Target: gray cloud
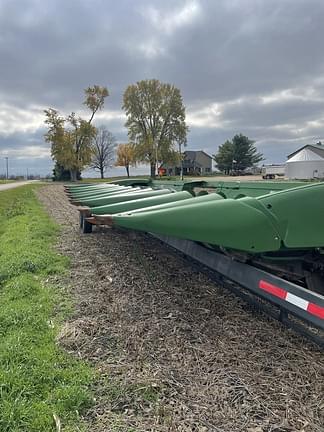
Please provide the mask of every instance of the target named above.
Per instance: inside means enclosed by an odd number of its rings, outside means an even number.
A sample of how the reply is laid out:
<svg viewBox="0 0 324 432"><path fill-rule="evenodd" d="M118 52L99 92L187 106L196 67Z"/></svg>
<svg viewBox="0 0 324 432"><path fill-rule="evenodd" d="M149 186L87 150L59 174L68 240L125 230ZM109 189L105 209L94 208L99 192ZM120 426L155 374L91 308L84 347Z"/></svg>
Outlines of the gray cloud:
<svg viewBox="0 0 324 432"><path fill-rule="evenodd" d="M305 122L310 121L318 116L324 116L324 101L308 100L309 101L296 100L292 99L287 101L279 99L272 103L267 103L265 104L254 98L252 98L245 102L225 107L221 117L229 122L233 125L239 127L243 124L249 125L254 124L259 127L291 125L291 127L297 129L300 125L300 121Z"/></svg>
<svg viewBox="0 0 324 432"><path fill-rule="evenodd" d="M324 30L324 2L320 0L199 0L176 1L122 0L117 2L101 0L42 1L38 0L2 0L0 4L0 54L1 64L0 89L0 157L9 152L20 167L33 159L37 169L47 172L52 162L45 155L42 124L42 109L52 106L66 113L81 107L83 89L94 83L108 86L110 92L105 111L98 121L107 125L121 142L127 139L121 108L123 92L127 85L141 79L154 78L173 83L181 89L187 109L188 119L191 131L188 137L188 148L204 149L214 154L220 144L240 131L256 141L259 148L271 162L279 161L301 144L323 138L324 114L324 65L323 50ZM31 157L21 159L24 148Z"/></svg>

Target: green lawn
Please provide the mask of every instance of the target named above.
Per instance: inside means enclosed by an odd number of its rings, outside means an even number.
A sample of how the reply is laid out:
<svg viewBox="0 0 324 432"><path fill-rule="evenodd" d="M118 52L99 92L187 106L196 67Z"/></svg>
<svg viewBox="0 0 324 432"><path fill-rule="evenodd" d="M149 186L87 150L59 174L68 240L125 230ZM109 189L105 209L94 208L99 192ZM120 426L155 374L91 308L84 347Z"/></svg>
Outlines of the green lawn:
<svg viewBox="0 0 324 432"><path fill-rule="evenodd" d="M15 181L13 180L1 180L0 178L0 184L2 184L11 183Z"/></svg>
<svg viewBox="0 0 324 432"><path fill-rule="evenodd" d="M94 375L90 367L66 354L57 346L55 339L70 303L63 294L62 290L50 283L48 279L53 275L64 272L68 267L68 261L52 249L59 229L48 217L38 202L33 192L34 186L26 186L11 190L0 192L0 320L0 432L47 432L59 430L53 418L60 419L63 431L80 431L79 412L91 404L91 395L88 389Z"/></svg>

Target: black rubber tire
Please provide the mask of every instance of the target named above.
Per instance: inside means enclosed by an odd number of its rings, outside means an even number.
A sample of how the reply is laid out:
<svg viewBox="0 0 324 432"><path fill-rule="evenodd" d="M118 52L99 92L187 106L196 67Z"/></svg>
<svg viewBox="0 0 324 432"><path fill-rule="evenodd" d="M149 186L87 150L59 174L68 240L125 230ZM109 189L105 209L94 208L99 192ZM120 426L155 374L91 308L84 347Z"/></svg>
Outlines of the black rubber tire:
<svg viewBox="0 0 324 432"><path fill-rule="evenodd" d="M85 219L84 218L83 225L83 233L88 234L88 233L92 233L92 229L93 225L90 223Z"/></svg>

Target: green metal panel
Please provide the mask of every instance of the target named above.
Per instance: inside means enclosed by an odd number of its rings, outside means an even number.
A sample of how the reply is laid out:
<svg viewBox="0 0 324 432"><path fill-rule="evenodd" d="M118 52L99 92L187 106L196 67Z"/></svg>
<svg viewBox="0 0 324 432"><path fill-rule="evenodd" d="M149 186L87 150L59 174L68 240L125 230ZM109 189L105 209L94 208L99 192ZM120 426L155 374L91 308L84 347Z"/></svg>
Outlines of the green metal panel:
<svg viewBox="0 0 324 432"><path fill-rule="evenodd" d="M91 213L97 215L112 214L124 212L142 208L147 208L151 206L159 207L160 204L176 202L186 200L192 197L191 193L184 191L180 192L177 192L145 198L137 199L132 201L120 202L120 203L101 206L91 208Z"/></svg>
<svg viewBox="0 0 324 432"><path fill-rule="evenodd" d="M81 201L82 205L92 207L110 204L117 203L125 201L129 201L138 199L143 198L156 196L173 193L169 190L150 190L144 191L138 191L130 192L122 194L116 194L112 196L95 198L96 199L87 199Z"/></svg>
<svg viewBox="0 0 324 432"><path fill-rule="evenodd" d="M68 192L74 193L84 191L92 190L102 188L107 188L116 186L120 186L116 184L99 183L101 184L96 184L85 186L65 187L70 191Z"/></svg>
<svg viewBox="0 0 324 432"><path fill-rule="evenodd" d="M199 187L203 185L204 182L200 181L193 180L191 181L182 181L160 180L152 180L150 185L153 187L160 188L171 188L178 191L185 190L189 191L191 194L192 192L195 187Z"/></svg>
<svg viewBox="0 0 324 432"><path fill-rule="evenodd" d="M136 185L143 186L149 186L151 182L151 179L143 178L128 178L130 179L125 179L117 180L119 181L114 180L114 183L125 186L132 186Z"/></svg>
<svg viewBox="0 0 324 432"><path fill-rule="evenodd" d="M121 190L117 190L109 192L107 192L104 194L99 194L95 193L81 198L80 201L91 199L102 198L113 196L137 193L142 192L149 192L153 190L152 188L146 188L144 189L140 188L136 188L128 187L130 188L125 188Z"/></svg>
<svg viewBox="0 0 324 432"><path fill-rule="evenodd" d="M109 188L103 188L90 190L78 192L71 192L70 191L69 196L74 197L79 197L97 193L103 193L109 191L117 190L121 190L125 189L124 187L116 186L117 187Z"/></svg>
<svg viewBox="0 0 324 432"><path fill-rule="evenodd" d="M141 190L136 188L136 189L131 188L130 190L124 189L126 190L120 191L121 190L116 191L112 191L104 194L93 194L78 198L73 198L72 197L71 202L76 203L82 203L87 201L90 200L102 198L107 198L113 196L117 196L121 194L125 194L134 193L141 191Z"/></svg>
<svg viewBox="0 0 324 432"><path fill-rule="evenodd" d="M178 207L190 206L208 202L212 201L223 200L224 198L220 195L213 193L201 196L193 197L188 191L184 191L181 193L185 193L189 194L189 198L184 201L177 202L173 202L147 207L140 208L136 210L130 211L126 211L123 213L131 214L135 214L145 212L149 212L147 211L154 212L163 209L170 209Z"/></svg>
<svg viewBox="0 0 324 432"><path fill-rule="evenodd" d="M211 201L188 205L185 201L180 207L151 210L118 214L113 216L113 223L119 226L167 235L197 241L204 242L228 248L246 251L253 253L275 251L281 248L299 248L324 247L324 232L323 228L324 214L324 183L318 183L265 195L258 198L246 197L238 200L228 199L220 201Z"/></svg>
<svg viewBox="0 0 324 432"><path fill-rule="evenodd" d="M103 185L101 186L95 187L83 189L73 190L69 191L70 194L74 194L89 193L93 191L100 190L109 190L119 188L123 188L124 186L117 185L113 185L109 186L107 185Z"/></svg>
<svg viewBox="0 0 324 432"><path fill-rule="evenodd" d="M324 183L317 183L296 188L261 197L257 200L267 209L268 214L274 218L279 228L279 233L286 248L299 248L324 247Z"/></svg>
<svg viewBox="0 0 324 432"><path fill-rule="evenodd" d="M250 201L257 201L253 198L244 198L240 200L224 199L197 204L185 205L181 207L136 213L113 215L113 223L119 226L176 237L213 244L224 247L254 252L279 249L280 245L279 235L272 221L263 213L262 208L258 209L249 205Z"/></svg>
<svg viewBox="0 0 324 432"><path fill-rule="evenodd" d="M75 201L81 203L91 200L102 198L106 198L114 196L129 194L145 191L145 192L153 190L150 188L145 189L135 188L130 187L128 188L124 188L121 190L116 190L104 193L105 194L101 194L93 193L93 194L78 198L72 199L72 201Z"/></svg>
<svg viewBox="0 0 324 432"><path fill-rule="evenodd" d="M175 190L186 190L192 193L194 188L200 188L212 190L215 192L223 194L227 198L235 198L239 196L260 196L265 194L288 189L304 185L304 182L276 181L235 181L234 179L231 181L216 181L192 180L182 181L162 180L140 179L135 178L131 179L123 179L109 183L99 183L88 185L76 185L68 186L71 193L75 193L88 190L95 188L108 187L119 185L124 186L150 186L154 188L171 188Z"/></svg>
<svg viewBox="0 0 324 432"><path fill-rule="evenodd" d="M272 193L277 191L289 189L305 185L305 182L277 181L266 181L262 180L254 181L238 181L232 180L226 181L214 180L210 181L200 180L186 180L182 181L162 180L140 179L126 179L115 183L126 185L132 185L141 184L146 184L156 188L172 188L176 190L186 190L192 193L193 189L197 188L210 189L217 193L222 193L227 198L235 198L239 196L252 196L257 197L268 193Z"/></svg>
<svg viewBox="0 0 324 432"><path fill-rule="evenodd" d="M72 195L72 198L78 200L76 199L88 198L86 197L97 196L95 197L102 195L100 196L107 195L113 193L118 193L118 192L122 193L130 191L139 190L140 190L140 188L126 187L118 187L114 188L110 188L108 189L104 188L99 190L95 190L82 193L80 193Z"/></svg>
<svg viewBox="0 0 324 432"><path fill-rule="evenodd" d="M86 184L66 184L63 186L67 189L77 189L77 188L93 186L95 184L93 183L88 183Z"/></svg>
<svg viewBox="0 0 324 432"><path fill-rule="evenodd" d="M305 182L271 181L250 181L246 182L238 181L233 181L225 182L219 181L221 182L206 182L203 187L206 188L213 188L217 193L221 193L227 198L235 198L245 196L257 197L266 194L273 193L278 191L285 190L305 185Z"/></svg>

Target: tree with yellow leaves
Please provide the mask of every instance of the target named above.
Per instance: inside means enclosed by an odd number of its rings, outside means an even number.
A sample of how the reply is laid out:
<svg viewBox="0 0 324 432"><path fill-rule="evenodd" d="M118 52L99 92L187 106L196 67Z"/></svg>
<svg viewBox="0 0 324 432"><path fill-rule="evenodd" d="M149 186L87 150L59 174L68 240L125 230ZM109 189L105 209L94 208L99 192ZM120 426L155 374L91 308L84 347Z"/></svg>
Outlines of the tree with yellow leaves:
<svg viewBox="0 0 324 432"><path fill-rule="evenodd" d="M123 96L123 108L125 111L127 119L125 125L128 129L128 135L130 140L134 145L137 161L145 162L150 164L151 177L155 177L159 162L175 161L179 156L177 150L178 146L181 154L181 145L186 145L186 138L188 130L185 120L185 109L180 90L171 84L163 83L155 79L149 79L140 81L127 87Z"/></svg>
<svg viewBox="0 0 324 432"><path fill-rule="evenodd" d="M88 87L85 91L85 99L83 103L90 111L90 116L88 120L84 120L73 112L66 118L62 117L57 110L50 108L44 111L46 119L45 120L48 130L45 136L45 140L51 144L51 153L54 160L65 169L70 171L72 181L77 180L77 173L81 171L90 164L93 156L93 140L96 135L96 128L92 125L92 121L96 113L103 108L105 98L109 95L108 88L95 85L92 87Z"/></svg>
<svg viewBox="0 0 324 432"><path fill-rule="evenodd" d="M129 169L130 165L134 166L136 164L136 160L134 148L131 144L127 143L125 144L119 144L117 148L117 159L115 165L116 166L124 166L126 170L127 174L127 177L129 177Z"/></svg>

